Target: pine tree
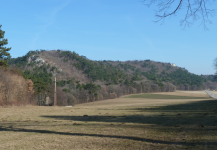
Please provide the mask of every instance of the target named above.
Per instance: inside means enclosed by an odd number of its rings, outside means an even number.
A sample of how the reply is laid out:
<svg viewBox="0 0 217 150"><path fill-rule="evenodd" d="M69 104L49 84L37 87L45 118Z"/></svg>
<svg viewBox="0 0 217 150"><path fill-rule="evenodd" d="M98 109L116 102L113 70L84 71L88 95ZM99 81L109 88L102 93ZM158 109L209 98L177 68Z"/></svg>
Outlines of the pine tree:
<svg viewBox="0 0 217 150"><path fill-rule="evenodd" d="M8 44L8 40L6 39L4 39L4 35L5 31L2 31L1 28L2 25L0 25L0 66L7 67L8 67L8 61L11 57L9 52L7 51L10 51L11 48L9 48L3 47L3 46Z"/></svg>

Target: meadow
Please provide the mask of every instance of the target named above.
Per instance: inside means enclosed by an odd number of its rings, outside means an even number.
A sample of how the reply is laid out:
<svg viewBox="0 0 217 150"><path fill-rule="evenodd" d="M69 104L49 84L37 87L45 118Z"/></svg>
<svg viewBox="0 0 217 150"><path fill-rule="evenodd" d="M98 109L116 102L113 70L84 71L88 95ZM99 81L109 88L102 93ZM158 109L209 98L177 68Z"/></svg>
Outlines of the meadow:
<svg viewBox="0 0 217 150"><path fill-rule="evenodd" d="M132 149L146 149L150 150L163 149L193 149L197 150L212 149L217 149L217 100L211 98L203 91L178 91L174 92L132 95L119 98L99 101L76 105L71 107L48 107L36 106L4 107L0 108L0 149L8 149L15 150L21 149L25 150L38 149L45 149L49 150L62 149L92 149L96 150L107 149L119 150Z"/></svg>

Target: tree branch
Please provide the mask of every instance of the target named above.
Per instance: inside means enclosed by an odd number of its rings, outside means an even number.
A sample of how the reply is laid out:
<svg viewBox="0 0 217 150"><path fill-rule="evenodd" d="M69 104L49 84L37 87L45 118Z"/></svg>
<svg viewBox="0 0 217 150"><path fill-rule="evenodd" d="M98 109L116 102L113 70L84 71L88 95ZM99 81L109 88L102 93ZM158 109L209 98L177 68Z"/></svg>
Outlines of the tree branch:
<svg viewBox="0 0 217 150"><path fill-rule="evenodd" d="M206 26L207 23L210 24L212 23L209 17L213 17L215 14L216 9L207 9L207 2L210 6L217 1L215 0L191 0L193 1L188 0L184 1L185 0L143 0L143 3L149 7L154 4L157 3L156 6L158 7L158 11L157 9L155 16L157 19L155 22L164 21L164 19L174 15L179 12L180 9L186 10L185 16L183 18L180 22L180 25L184 27L184 28L190 26L199 19L201 19L201 25L205 28L203 29L208 29Z"/></svg>

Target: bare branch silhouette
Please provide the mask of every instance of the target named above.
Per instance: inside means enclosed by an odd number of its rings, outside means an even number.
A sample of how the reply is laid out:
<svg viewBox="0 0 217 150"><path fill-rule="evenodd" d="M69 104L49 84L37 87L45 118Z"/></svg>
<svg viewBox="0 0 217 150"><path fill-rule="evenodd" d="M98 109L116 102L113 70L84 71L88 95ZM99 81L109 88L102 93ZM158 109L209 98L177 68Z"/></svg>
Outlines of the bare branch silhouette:
<svg viewBox="0 0 217 150"><path fill-rule="evenodd" d="M200 26L202 25L206 31L208 29L206 24L212 24L212 22L210 19L211 16L212 18L215 14L216 9L212 8L212 5L217 1L215 0L169 0L143 0L143 3L149 7L156 4L157 8L155 16L157 20L155 22L165 21L164 20L164 19L177 14L180 10L184 10L185 12L183 19L181 19L180 24L180 25L184 27L182 28L189 27L196 21L199 20L201 20ZM209 6L210 8L210 9L208 8Z"/></svg>

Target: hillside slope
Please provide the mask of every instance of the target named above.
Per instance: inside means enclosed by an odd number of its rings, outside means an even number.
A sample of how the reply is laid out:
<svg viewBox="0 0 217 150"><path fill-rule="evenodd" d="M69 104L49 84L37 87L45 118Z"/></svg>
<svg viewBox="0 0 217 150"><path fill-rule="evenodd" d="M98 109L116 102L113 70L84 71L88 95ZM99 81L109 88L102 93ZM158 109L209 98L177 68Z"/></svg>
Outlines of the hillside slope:
<svg viewBox="0 0 217 150"><path fill-rule="evenodd" d="M171 65L170 63L165 63L148 60L123 61L93 61L88 59L84 56L81 56L74 52L68 51L55 50L49 51L42 50L40 51L31 51L22 57L14 58L9 61L10 66L20 68L24 73L24 78L33 80L36 94L46 93L52 100L53 90L52 85L54 80L53 75L56 74L58 87L59 99L62 99L62 102L59 102L59 105L65 105L92 101L97 100L119 97L123 95L135 93L152 92L156 92L165 91L163 92L174 91L175 89L184 90L200 90L209 88L216 89L216 83L214 79L208 77L196 75L188 72L186 69Z"/></svg>

